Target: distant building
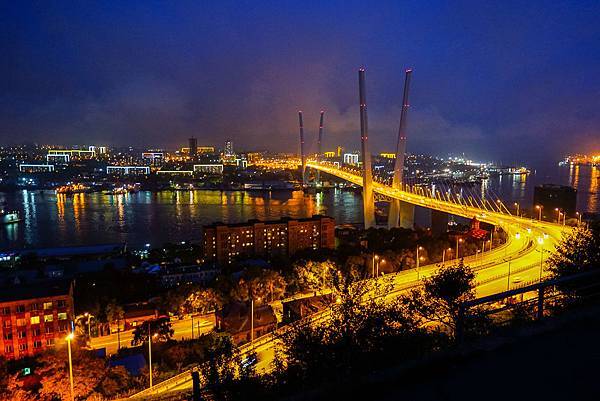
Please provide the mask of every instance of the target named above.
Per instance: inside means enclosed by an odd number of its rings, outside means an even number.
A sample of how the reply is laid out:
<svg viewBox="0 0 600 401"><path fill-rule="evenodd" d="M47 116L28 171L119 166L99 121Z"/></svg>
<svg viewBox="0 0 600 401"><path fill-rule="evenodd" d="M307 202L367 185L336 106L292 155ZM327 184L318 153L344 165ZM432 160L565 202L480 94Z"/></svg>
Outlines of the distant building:
<svg viewBox="0 0 600 401"><path fill-rule="evenodd" d="M198 172L216 174L222 174L223 172L223 164L194 164L193 166L193 170L194 172Z"/></svg>
<svg viewBox="0 0 600 401"><path fill-rule="evenodd" d="M162 164L164 161L164 152L145 152L143 153L142 154L142 159L156 166Z"/></svg>
<svg viewBox="0 0 600 401"><path fill-rule="evenodd" d="M201 154L214 153L215 153L215 148L212 146L200 146L197 151Z"/></svg>
<svg viewBox="0 0 600 401"><path fill-rule="evenodd" d="M224 331L231 335L234 343L239 344L251 341L252 325L254 330L254 337L255 339L276 329L277 324L277 320L274 312L270 305L254 306L254 321L253 326L251 320L252 318L252 312L250 306L242 303L233 303L226 306L220 311L216 313L216 324L217 330Z"/></svg>
<svg viewBox="0 0 600 401"><path fill-rule="evenodd" d="M302 319L328 307L333 301L333 297L330 293L325 295L317 295L304 298L294 299L289 301L283 302L283 316L282 318L283 322L288 323L294 322Z"/></svg>
<svg viewBox="0 0 600 401"><path fill-rule="evenodd" d="M346 164L354 165L358 165L359 159L359 155L354 153L345 153L343 156L343 162Z"/></svg>
<svg viewBox="0 0 600 401"><path fill-rule="evenodd" d="M142 303L136 303L124 305L123 323L119 322L123 326L119 329L125 330L129 330L134 328L144 323L145 321L157 319L158 317L158 313L154 305L149 303L144 302Z"/></svg>
<svg viewBox="0 0 600 401"><path fill-rule="evenodd" d="M197 156L198 153L197 140L195 137L191 137L188 141L189 147L189 155L190 157L194 157Z"/></svg>
<svg viewBox="0 0 600 401"><path fill-rule="evenodd" d="M20 172L29 173L50 172L54 172L55 170L55 166L51 164L20 164L19 166L19 170Z"/></svg>
<svg viewBox="0 0 600 401"><path fill-rule="evenodd" d="M0 288L0 320L2 335L0 339L0 355L8 359L16 359L33 355L46 349L54 347L56 343L64 342L67 333L71 331L71 324L73 317L73 290L70 282L52 282L29 286L14 285L8 288Z"/></svg>
<svg viewBox="0 0 600 401"><path fill-rule="evenodd" d="M17 278L23 281L34 281L39 274L38 267L44 266L44 273L47 277L68 276L72 276L78 273L88 273L102 270L108 265L118 269L126 267L126 259L127 249L125 243L113 243L115 244L45 248L30 248L5 252L0 253L0 265L13 266L22 259L28 260L24 267L17 269L10 269L0 270L0 284Z"/></svg>
<svg viewBox="0 0 600 401"><path fill-rule="evenodd" d="M86 150L80 149L52 149L48 150L48 156L68 155L70 159L87 159L92 158L96 156L95 147L91 147Z"/></svg>
<svg viewBox="0 0 600 401"><path fill-rule="evenodd" d="M556 209L564 213L568 216L574 217L576 211L577 191L574 187L549 184L545 184L534 187L534 213L536 212L535 207L538 206L542 206L542 217L548 220L557 220L557 214Z"/></svg>
<svg viewBox="0 0 600 401"><path fill-rule="evenodd" d="M106 173L109 175L146 175L150 174L150 167L146 166L106 166Z"/></svg>
<svg viewBox="0 0 600 401"><path fill-rule="evenodd" d="M388 159L394 159L396 158L396 154L394 153L380 153L380 157Z"/></svg>
<svg viewBox="0 0 600 401"><path fill-rule="evenodd" d="M229 264L239 257L260 257L268 259L274 256L290 256L300 250L306 249L335 248L335 219L325 216L315 215L311 218L299 219L284 218L280 220L263 222L256 220L251 220L246 223L230 224L216 223L203 228L203 247L206 260L215 261L222 265Z"/></svg>
<svg viewBox="0 0 600 401"><path fill-rule="evenodd" d="M68 164L70 161L70 154L46 154L46 159L48 163L52 162L60 164Z"/></svg>
<svg viewBox="0 0 600 401"><path fill-rule="evenodd" d="M225 143L225 147L224 152L225 156L229 156L227 157L233 156L235 155L233 147L233 143L231 140L227 140Z"/></svg>
<svg viewBox="0 0 600 401"><path fill-rule="evenodd" d="M215 279L221 270L215 267L198 265L191 265L189 266L173 266L165 267L159 274L162 285L167 288L176 287L185 284L196 284L207 285Z"/></svg>

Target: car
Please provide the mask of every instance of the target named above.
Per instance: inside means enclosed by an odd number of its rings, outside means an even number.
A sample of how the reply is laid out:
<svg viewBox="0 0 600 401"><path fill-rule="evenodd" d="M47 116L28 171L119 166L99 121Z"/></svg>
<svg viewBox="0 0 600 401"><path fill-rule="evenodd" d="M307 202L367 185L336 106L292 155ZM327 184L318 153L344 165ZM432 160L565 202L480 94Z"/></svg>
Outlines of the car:
<svg viewBox="0 0 600 401"><path fill-rule="evenodd" d="M247 368L257 363L257 360L256 355L251 355L244 358L241 363L243 368Z"/></svg>

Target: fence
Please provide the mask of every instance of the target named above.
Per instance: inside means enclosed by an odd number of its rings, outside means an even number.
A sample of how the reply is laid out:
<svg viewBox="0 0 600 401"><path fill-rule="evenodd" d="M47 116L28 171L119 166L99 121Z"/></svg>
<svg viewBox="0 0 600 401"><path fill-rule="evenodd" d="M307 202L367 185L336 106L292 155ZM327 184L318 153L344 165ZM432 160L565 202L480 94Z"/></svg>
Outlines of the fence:
<svg viewBox="0 0 600 401"><path fill-rule="evenodd" d="M596 270L561 278L539 282L539 280L533 280L529 282L520 283L510 290L500 293L480 298L463 303L459 309L458 318L455 330L455 337L458 342L464 341L465 321L471 311L476 310L476 306L489 305L484 311L478 311L475 313L490 315L498 314L518 307L535 309L537 320L542 319L544 315L544 311L550 304L555 303L564 297L564 294L557 290L557 287L572 285L577 283L579 291L585 291L583 298L600 297L600 280L587 280L600 275L600 270ZM500 307L492 307L492 304L502 303ZM517 302L511 301L520 296L521 300ZM525 296L529 293L537 294L529 297Z"/></svg>

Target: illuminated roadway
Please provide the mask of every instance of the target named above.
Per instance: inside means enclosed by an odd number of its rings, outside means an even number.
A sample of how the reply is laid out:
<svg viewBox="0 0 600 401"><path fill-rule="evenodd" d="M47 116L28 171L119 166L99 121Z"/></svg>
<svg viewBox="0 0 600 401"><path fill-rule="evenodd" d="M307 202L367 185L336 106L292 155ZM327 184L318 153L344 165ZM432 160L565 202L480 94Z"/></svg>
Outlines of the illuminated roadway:
<svg viewBox="0 0 600 401"><path fill-rule="evenodd" d="M541 269L542 263L554 249L564 232L571 231L570 227L511 215L502 205L480 203L484 208L473 206L477 203L473 200L452 199L441 193L431 194L420 188L408 191L397 190L386 185L373 181L373 188L375 192L390 198L395 198L411 204L467 218L475 218L502 228L508 235L506 243L476 257L472 256L463 260L476 272L476 294L480 297L498 293L533 282L539 281L540 275L546 273ZM408 289L418 286L421 278L432 275L437 268L435 264L420 267L418 273L415 268L386 276L393 284L393 289L385 296L392 299ZM254 349L258 357L257 372L269 371L278 337L271 333L255 340ZM185 372L155 386L151 391L147 390L137 394L147 396L191 388L191 372ZM309 161L307 167L319 170L360 186L362 185L362 176L324 163L319 164ZM317 322L327 319L328 309L310 317L310 321ZM240 347L242 354L251 350L253 346L246 344ZM285 326L278 330L286 330ZM451 260L446 263L456 262Z"/></svg>
<svg viewBox="0 0 600 401"><path fill-rule="evenodd" d="M121 348L130 347L134 330L123 331L119 334L115 333L106 336L96 337L92 337L91 346L94 349L105 349L107 355L115 354L118 351L119 343ZM190 339L192 336L192 318L185 318L180 320L178 319L171 321L174 332L173 339L178 340ZM210 332L214 327L214 323L198 317L193 320L194 326L194 339L200 335Z"/></svg>

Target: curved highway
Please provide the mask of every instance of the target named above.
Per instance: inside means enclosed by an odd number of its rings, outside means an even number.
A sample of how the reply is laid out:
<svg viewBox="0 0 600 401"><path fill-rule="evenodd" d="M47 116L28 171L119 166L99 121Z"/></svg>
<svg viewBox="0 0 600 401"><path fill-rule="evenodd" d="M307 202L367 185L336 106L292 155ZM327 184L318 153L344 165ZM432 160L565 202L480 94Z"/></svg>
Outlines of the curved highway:
<svg viewBox="0 0 600 401"><path fill-rule="evenodd" d="M502 228L508 235L507 243L477 256L465 258L465 263L475 270L477 284L476 291L479 298L538 281L546 273L543 268L544 262L560 240L563 234L570 231L571 227L511 215L508 211L500 206L485 208L476 207L475 203L457 199L444 198L442 194L427 194L423 191L416 190L412 192L394 189L381 183L373 182L373 188L375 192L388 197L402 200L411 204L432 209L467 218L475 218ZM416 269L406 270L386 277L393 282L393 289L385 296L392 298L409 289L418 286L423 278L431 275L437 270L437 265L426 265ZM273 358L275 345L278 337L277 332L268 334L256 340L253 346L246 344L241 347L242 354L254 349L258 357L257 371L268 371ZM185 372L133 396L134 397L156 395L191 388L191 372ZM362 187L362 176L323 163L309 162L306 166L335 176ZM314 322L327 319L328 310L324 310L308 318ZM455 263L457 260L450 260L445 263ZM286 329L284 325L278 332Z"/></svg>

